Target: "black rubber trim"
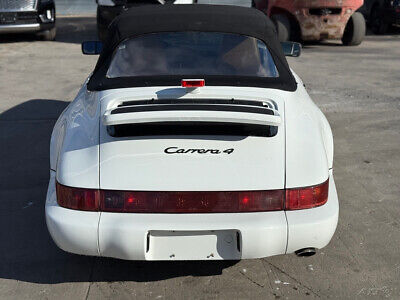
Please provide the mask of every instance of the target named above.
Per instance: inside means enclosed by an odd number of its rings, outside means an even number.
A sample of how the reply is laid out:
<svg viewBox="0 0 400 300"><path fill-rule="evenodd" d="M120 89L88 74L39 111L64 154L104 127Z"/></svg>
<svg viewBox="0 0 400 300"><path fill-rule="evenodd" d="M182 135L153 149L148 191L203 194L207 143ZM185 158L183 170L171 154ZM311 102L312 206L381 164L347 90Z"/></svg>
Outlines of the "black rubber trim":
<svg viewBox="0 0 400 300"><path fill-rule="evenodd" d="M114 137L123 137L154 136L192 136L196 135L203 136L248 136L271 137L275 136L278 131L278 127L265 125L242 124L223 122L155 122L157 123L134 124L125 124L121 125L107 126L108 134Z"/></svg>
<svg viewBox="0 0 400 300"><path fill-rule="evenodd" d="M246 105L250 106L263 107L268 108L261 101L243 100L237 100L231 99L233 100L219 99L220 100L214 99L159 99L155 100L154 98L149 100L125 101L118 105L118 107L133 106L137 105L156 104L217 104L240 105Z"/></svg>
<svg viewBox="0 0 400 300"><path fill-rule="evenodd" d="M224 105L202 104L160 104L155 104L153 105L132 106L124 107L120 107L115 109L111 111L111 114L117 114L138 112L159 111L226 111L233 112L252 113L270 115L274 115L274 113L271 109L267 108L256 107L246 106L230 105L222 104Z"/></svg>
<svg viewBox="0 0 400 300"><path fill-rule="evenodd" d="M294 92L297 88L297 84L294 79L289 82L281 73L280 77L259 77L212 75L201 74L195 75L186 74L178 75L143 76L139 77L128 77L108 78L102 75L101 72L107 73L108 65L104 65L99 72L93 74L88 83L88 89L91 91L99 91L111 89L135 87L166 86L181 86L181 80L184 78L196 77L205 79L206 83L206 86L248 87L270 88Z"/></svg>

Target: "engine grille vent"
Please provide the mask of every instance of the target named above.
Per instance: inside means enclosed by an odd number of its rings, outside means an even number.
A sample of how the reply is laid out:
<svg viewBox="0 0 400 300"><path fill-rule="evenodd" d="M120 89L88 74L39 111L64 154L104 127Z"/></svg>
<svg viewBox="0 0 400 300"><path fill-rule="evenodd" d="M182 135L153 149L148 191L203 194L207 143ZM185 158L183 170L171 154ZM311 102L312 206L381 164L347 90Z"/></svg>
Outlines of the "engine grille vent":
<svg viewBox="0 0 400 300"><path fill-rule="evenodd" d="M237 105L267 108L274 110L278 110L276 104L269 99L262 102L261 101L247 100L237 100L231 99L233 100L215 99L193 99L187 98L189 99L162 99L154 100L156 99L148 100L143 100L125 101L119 104L118 105L119 109L121 107L134 106L151 105L164 104L162 105L181 104L191 104L195 105L199 104L232 105Z"/></svg>
<svg viewBox="0 0 400 300"><path fill-rule="evenodd" d="M162 121L147 123L123 124L111 125L107 126L107 130L110 136L116 137L137 136L187 135L188 136L196 135L217 136L248 136L271 137L275 136L278 131L278 126L263 124L255 124L243 122L237 122L230 120L225 122L213 121L201 121L197 120ZM118 115L128 113L177 111L194 111L227 112L250 114L279 116L278 108L275 102L271 100L259 101L246 100L204 99L161 99L143 100L125 101L118 104L118 106L110 111L110 115Z"/></svg>
<svg viewBox="0 0 400 300"><path fill-rule="evenodd" d="M0 0L0 11L31 11L36 9L36 4L37 0Z"/></svg>

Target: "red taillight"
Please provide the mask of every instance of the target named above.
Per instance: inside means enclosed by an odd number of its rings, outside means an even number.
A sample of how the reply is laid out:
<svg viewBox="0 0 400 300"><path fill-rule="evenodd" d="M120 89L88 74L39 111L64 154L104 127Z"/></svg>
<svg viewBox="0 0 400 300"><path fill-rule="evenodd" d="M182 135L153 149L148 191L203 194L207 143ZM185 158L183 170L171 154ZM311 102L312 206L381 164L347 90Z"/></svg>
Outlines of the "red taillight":
<svg viewBox="0 0 400 300"><path fill-rule="evenodd" d="M79 210L90 211L99 211L99 203L100 195L99 191L94 189L74 188L68 187L57 183L56 185L57 201L60 206L67 208Z"/></svg>
<svg viewBox="0 0 400 300"><path fill-rule="evenodd" d="M101 211L114 212L158 213L223 213L246 212L268 211L283 210L284 190L278 190L276 191L260 191L238 192L137 192L115 191L101 191L101 203L100 205Z"/></svg>
<svg viewBox="0 0 400 300"><path fill-rule="evenodd" d="M190 88L194 88L203 87L205 86L205 80L203 79L183 79L181 82L182 87Z"/></svg>
<svg viewBox="0 0 400 300"><path fill-rule="evenodd" d="M286 190L286 194L285 209L288 210L295 210L306 209L315 207L320 206L326 203L328 199L329 180L319 185L304 188L290 189Z"/></svg>
<svg viewBox="0 0 400 300"><path fill-rule="evenodd" d="M206 192L152 192L130 191L99 190L68 187L57 183L56 186L58 204L63 207L72 209L88 211L120 212L133 213L224 213L253 212L306 209L323 205L327 202L329 181L327 181L320 185L304 188L281 190L259 191Z"/></svg>

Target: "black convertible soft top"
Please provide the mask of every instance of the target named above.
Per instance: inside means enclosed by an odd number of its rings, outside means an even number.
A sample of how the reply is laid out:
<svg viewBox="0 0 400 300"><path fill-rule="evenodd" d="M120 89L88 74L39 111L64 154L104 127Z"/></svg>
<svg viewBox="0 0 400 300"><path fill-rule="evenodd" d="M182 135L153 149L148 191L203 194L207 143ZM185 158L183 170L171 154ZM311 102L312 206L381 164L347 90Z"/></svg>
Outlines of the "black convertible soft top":
<svg viewBox="0 0 400 300"><path fill-rule="evenodd" d="M296 91L296 82L291 72L276 34L275 26L265 14L255 9L235 6L215 5L198 5L151 5L129 9L114 20L108 30L108 36L93 73L88 83L88 90L102 90L118 88L152 86L179 86L184 75L180 76L171 75L155 76L108 78L106 76L115 48L123 41L129 38L151 33L196 31L205 32L217 32L239 34L253 37L263 41L268 46L279 72L279 78L269 78L238 76L198 75L206 80L206 85L223 86L241 86L274 88L289 91Z"/></svg>

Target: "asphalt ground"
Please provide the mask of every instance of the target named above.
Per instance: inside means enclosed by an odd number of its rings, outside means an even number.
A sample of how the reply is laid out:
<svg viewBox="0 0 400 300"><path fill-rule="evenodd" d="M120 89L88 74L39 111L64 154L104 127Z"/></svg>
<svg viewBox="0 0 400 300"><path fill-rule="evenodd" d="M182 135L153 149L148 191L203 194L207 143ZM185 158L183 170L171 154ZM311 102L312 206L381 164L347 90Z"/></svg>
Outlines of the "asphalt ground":
<svg viewBox="0 0 400 300"><path fill-rule="evenodd" d="M52 241L47 231L44 216L44 206L49 173L49 141L52 128L58 116L74 97L83 81L94 67L96 57L80 55L80 41L96 38L95 18L59 18L57 42L37 41L30 36L10 37L0 36L0 299L92 299L167 298L234 299L238 298L293 299L334 298L341 299L400 298L400 60L399 33L393 32L384 36L368 36L360 47L344 47L336 42L306 45L300 58L290 60L291 66L303 79L311 96L326 115L332 127L335 140L335 155L334 172L340 200L340 217L337 231L330 244L312 257L302 258L290 255L235 262L134 262L72 255L59 250Z"/></svg>

